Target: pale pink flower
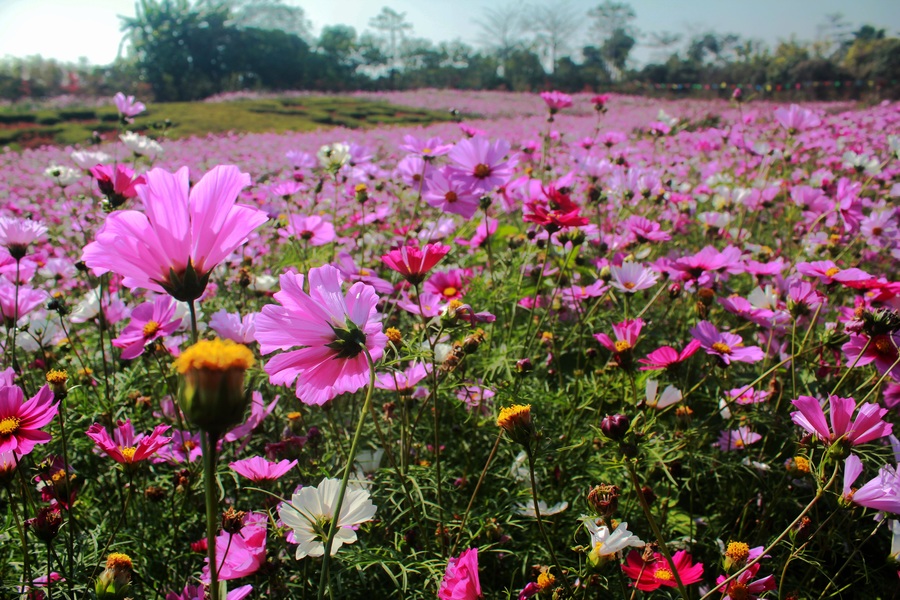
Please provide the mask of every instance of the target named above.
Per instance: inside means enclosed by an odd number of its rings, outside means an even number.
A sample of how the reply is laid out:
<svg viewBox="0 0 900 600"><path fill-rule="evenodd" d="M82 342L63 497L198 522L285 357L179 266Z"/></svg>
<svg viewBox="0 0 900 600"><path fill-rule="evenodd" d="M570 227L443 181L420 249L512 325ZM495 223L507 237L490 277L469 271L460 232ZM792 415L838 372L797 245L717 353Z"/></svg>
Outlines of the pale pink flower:
<svg viewBox="0 0 900 600"><path fill-rule="evenodd" d="M145 174L147 182L136 187L145 212L131 210L112 212L92 242L85 247L82 259L97 275L112 271L124 276L123 284L131 288L141 288L168 293L180 301L196 300L205 289L211 270L247 240L252 231L268 219L262 210L235 203L243 188L250 184L250 177L235 166L215 166L190 189L188 167L183 167L173 174L158 168Z"/></svg>
<svg viewBox="0 0 900 600"><path fill-rule="evenodd" d="M735 430L727 430L721 431L718 440L712 445L723 451L739 451L744 450L746 446L757 442L762 439L761 435L750 430L748 426L742 426Z"/></svg>
<svg viewBox="0 0 900 600"><path fill-rule="evenodd" d="M243 317L238 313L229 313L223 309L213 314L210 319L210 327L220 338L229 339L237 343L247 345L255 342L255 320L259 313L249 313Z"/></svg>
<svg viewBox="0 0 900 600"><path fill-rule="evenodd" d="M492 142L481 136L477 136L470 139L464 139L458 142L448 154L448 158L454 163L449 167L454 176L470 186L479 188L483 193L489 192L496 187L505 185L512 177L516 159L503 160L510 149L509 143L501 139Z"/></svg>
<svg viewBox="0 0 900 600"><path fill-rule="evenodd" d="M610 285L626 293L633 293L651 287L656 284L658 275L651 270L638 263L629 262L625 262L619 267L612 265L609 267L611 276Z"/></svg>
<svg viewBox="0 0 900 600"><path fill-rule="evenodd" d="M427 179L423 199L431 206L442 211L460 215L466 219L472 218L480 206L481 191L468 180L451 176L452 172L446 169L435 170Z"/></svg>
<svg viewBox="0 0 900 600"><path fill-rule="evenodd" d="M246 437L256 429L262 422L265 418L273 412L280 398L280 395L276 396L270 404L266 405L260 392L253 390L251 397L250 414L245 422L235 427L223 436L223 441L228 442L234 442Z"/></svg>
<svg viewBox="0 0 900 600"><path fill-rule="evenodd" d="M856 455L852 454L845 460L843 494L844 499L864 507L900 515L900 473L895 466L883 465L875 477L858 489L852 489L852 485L863 471L862 461Z"/></svg>
<svg viewBox="0 0 900 600"><path fill-rule="evenodd" d="M774 113L776 120L791 133L793 133L817 127L822 123L817 115L810 110L803 108L796 104L791 104L788 109L782 108L775 109Z"/></svg>
<svg viewBox="0 0 900 600"><path fill-rule="evenodd" d="M317 215L308 216L294 215L288 216L288 224L284 232L299 239L300 242L313 247L327 244L333 241L336 237L336 233L332 223L321 216Z"/></svg>
<svg viewBox="0 0 900 600"><path fill-rule="evenodd" d="M740 362L755 363L764 358L764 352L757 346L744 346L741 337L736 334L724 331L720 332L713 324L707 321L702 321L690 330L690 334L699 341L708 354L716 356L726 365L736 361Z"/></svg>
<svg viewBox="0 0 900 600"><path fill-rule="evenodd" d="M135 101L135 96L131 95L127 96L121 92L117 92L114 97L113 100L119 113L124 117L129 118L133 117L143 112L146 108L143 103Z"/></svg>
<svg viewBox="0 0 900 600"><path fill-rule="evenodd" d="M378 297L373 287L360 283L353 284L345 295L342 291L342 279L338 270L328 265L309 270L309 293L303 290L304 276L288 272L281 276L281 291L274 295L280 305L265 305L256 321L256 335L262 355L279 350L286 351L270 359L264 368L274 385L290 385L296 380L296 395L303 403L321 405L340 394L356 392L367 384L369 370L363 348L369 352L374 362L380 358L387 339L382 330L381 317L376 308ZM304 348L293 350L297 345Z"/></svg>
<svg viewBox="0 0 900 600"><path fill-rule="evenodd" d="M49 297L47 292L22 285L17 286L3 277L0 277L0 317L7 327L12 327L25 316L42 305Z"/></svg>
<svg viewBox="0 0 900 600"><path fill-rule="evenodd" d="M830 430L820 400L809 396L801 396L791 403L800 410L791 413L792 421L810 433L817 435L823 441L829 443L844 439L854 446L879 439L891 433L893 425L884 421L883 417L889 411L873 403L865 403L859 409L856 418L851 421L855 407L855 400L851 398L844 398L833 395L829 397Z"/></svg>
<svg viewBox="0 0 900 600"><path fill-rule="evenodd" d="M297 460L283 460L277 463L269 461L259 456L255 456L250 458L229 463L229 467L237 473L255 482L268 481L273 481L278 479L286 474L297 465Z"/></svg>
<svg viewBox="0 0 900 600"><path fill-rule="evenodd" d="M560 110L570 107L573 105L572 97L567 94L557 91L546 91L540 93L540 96L544 101L550 111L551 114L554 114Z"/></svg>
<svg viewBox="0 0 900 600"><path fill-rule="evenodd" d="M49 229L42 224L29 219L24 219L8 217L1 217L0 222L0 246L6 247L14 259L19 260L25 256L30 245L43 238Z"/></svg>
<svg viewBox="0 0 900 600"><path fill-rule="evenodd" d="M176 317L177 304L170 296L159 296L152 302L146 302L135 307L131 314L131 321L112 342L114 346L122 349L121 358L127 360L133 359L141 355L146 347L159 339L170 335L179 327L183 320L180 316Z"/></svg>

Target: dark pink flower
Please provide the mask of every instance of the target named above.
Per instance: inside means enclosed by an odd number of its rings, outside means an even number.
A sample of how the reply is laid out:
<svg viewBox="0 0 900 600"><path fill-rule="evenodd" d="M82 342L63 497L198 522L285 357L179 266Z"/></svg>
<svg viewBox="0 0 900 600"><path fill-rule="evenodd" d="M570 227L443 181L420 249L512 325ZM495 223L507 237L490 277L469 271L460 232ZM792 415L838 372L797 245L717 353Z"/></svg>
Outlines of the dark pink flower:
<svg viewBox="0 0 900 600"><path fill-rule="evenodd" d="M673 588L678 586L673 572L665 558L660 553L655 552L650 561L644 561L641 552L633 549L627 556L622 568L623 572L634 581L634 585L641 591L653 591L663 586ZM692 563L691 555L682 550L675 553L672 557L673 563L681 581L685 586L701 581L704 566L700 563Z"/></svg>
<svg viewBox="0 0 900 600"><path fill-rule="evenodd" d="M334 227L331 222L318 215L304 216L293 214L288 217L288 226L282 231L286 234L296 237L303 244L315 247L327 244L333 241L336 237L336 233Z"/></svg>
<svg viewBox="0 0 900 600"><path fill-rule="evenodd" d="M137 196L136 186L146 183L145 177L141 175L135 176L134 170L123 164L109 165L98 164L89 169L90 174L94 177L102 194L107 197L108 202L112 208L117 208L128 200Z"/></svg>
<svg viewBox="0 0 900 600"><path fill-rule="evenodd" d="M760 564L757 563L743 572L734 580L723 586L722 584L727 578L724 574L717 577L716 583L719 587L717 591L723 594L721 600L757 600L761 594L775 589L776 585L775 578L772 574L760 579L754 580L760 568ZM749 556L747 560L752 560Z"/></svg>
<svg viewBox="0 0 900 600"><path fill-rule="evenodd" d="M239 533L233 534L223 530L215 537L218 580L223 581L237 579L251 575L259 570L265 562L266 551L267 515L263 513L251 513L246 516L243 527ZM209 583L209 562L208 557L200 580L205 583Z"/></svg>
<svg viewBox="0 0 900 600"><path fill-rule="evenodd" d="M545 91L540 94L540 96L543 100L552 114L554 114L560 110L570 107L573 105L572 97L559 91Z"/></svg>
<svg viewBox="0 0 900 600"><path fill-rule="evenodd" d="M134 429L129 419L124 422L119 422L111 438L106 430L100 424L94 423L85 433L108 455L121 464L131 465L147 459L172 440L168 437L161 437L170 427L166 425L158 425L150 435L146 436L142 434L135 436Z"/></svg>
<svg viewBox="0 0 900 600"><path fill-rule="evenodd" d="M459 557L450 557L438 594L439 600L477 600L482 597L482 594L478 571L478 565L477 548L471 548L462 552Z"/></svg>
<svg viewBox="0 0 900 600"><path fill-rule="evenodd" d="M823 441L829 443L845 438L853 446L869 442L891 434L893 425L884 421L883 417L889 411L873 403L862 404L855 419L851 420L855 407L855 400L851 398L844 398L833 395L829 397L830 430L820 401L816 398L802 395L791 403L800 410L791 413L792 421L810 433L817 435Z"/></svg>
<svg viewBox="0 0 900 600"><path fill-rule="evenodd" d="M152 302L143 303L134 308L131 314L131 321L113 341L113 345L123 350L121 358L125 360L131 360L141 355L145 347L158 339L171 335L181 324L183 318L175 316L177 305L171 296L159 296Z"/></svg>
<svg viewBox="0 0 900 600"><path fill-rule="evenodd" d="M417 285L423 281L430 270L451 250L450 246L439 244L427 244L423 247L413 246L405 246L392 250L387 254L382 256L381 260L389 267L398 272L412 285Z"/></svg>
<svg viewBox="0 0 900 600"><path fill-rule="evenodd" d="M273 481L278 479L287 473L297 465L297 460L283 460L277 463L271 462L259 456L249 458L229 463L229 467L239 474L255 482L268 481Z"/></svg>
<svg viewBox="0 0 900 600"><path fill-rule="evenodd" d="M900 353L900 332L876 335L871 338L864 334L856 335L851 333L850 340L842 345L842 350L851 366L860 367L873 363L880 374L885 374L889 369L894 379L900 380Z"/></svg>
<svg viewBox="0 0 900 600"><path fill-rule="evenodd" d="M808 276L817 277L822 284L830 284L834 282L838 282L853 288L865 287L867 283L874 280L875 278L859 268L851 268L843 269L839 267L832 261L828 260L823 261L805 262L798 262L796 266L798 272Z"/></svg>
<svg viewBox="0 0 900 600"><path fill-rule="evenodd" d="M644 365L640 370L659 370L666 369L687 359L700 349L701 345L700 340L692 339L680 353L670 346L663 346L648 354L646 358L640 359L637 361Z"/></svg>
<svg viewBox="0 0 900 600"><path fill-rule="evenodd" d="M644 323L643 319L637 319L627 320L612 326L616 340L614 341L605 333L594 334L595 339L606 348L615 354L620 354L631 351L636 344Z"/></svg>
<svg viewBox="0 0 900 600"><path fill-rule="evenodd" d="M42 444L51 440L51 434L39 430L50 422L58 412L58 402L53 404L54 394L46 383L35 396L25 401L22 389L14 385L0 387L0 452L14 452L19 456L29 454L36 444Z"/></svg>
<svg viewBox="0 0 900 600"><path fill-rule="evenodd" d="M261 393L257 391L253 391L251 397L250 414L245 422L235 427L223 436L223 441L228 442L234 442L246 437L261 424L264 419L273 412L280 398L280 395L276 395L272 402L267 405L265 404Z"/></svg>

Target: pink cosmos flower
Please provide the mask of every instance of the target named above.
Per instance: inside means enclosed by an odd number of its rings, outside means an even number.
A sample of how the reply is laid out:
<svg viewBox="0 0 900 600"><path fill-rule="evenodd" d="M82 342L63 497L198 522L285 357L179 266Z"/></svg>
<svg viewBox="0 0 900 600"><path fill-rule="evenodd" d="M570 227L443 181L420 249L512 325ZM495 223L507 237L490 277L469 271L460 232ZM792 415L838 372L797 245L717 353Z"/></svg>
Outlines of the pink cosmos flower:
<svg viewBox="0 0 900 600"><path fill-rule="evenodd" d="M426 180L426 186L422 197L429 205L441 211L460 215L466 219L472 218L480 206L481 190L465 178L456 178L448 167L433 172Z"/></svg>
<svg viewBox="0 0 900 600"><path fill-rule="evenodd" d="M448 271L439 271L434 273L423 285L423 292L429 293L441 296L446 301L460 298L464 295L468 281L472 275L471 271L463 269L452 269Z"/></svg>
<svg viewBox="0 0 900 600"><path fill-rule="evenodd" d="M12 257L18 261L26 255L29 246L43 237L49 229L42 224L29 219L24 219L8 217L1 217L0 222L0 245L8 249Z"/></svg>
<svg viewBox="0 0 900 600"><path fill-rule="evenodd" d="M560 110L570 107L573 105L572 97L559 91L546 91L539 94L552 114L554 114Z"/></svg>
<svg viewBox="0 0 900 600"><path fill-rule="evenodd" d="M412 285L417 285L423 281L430 270L452 249L449 245L438 244L427 244L421 248L414 246L405 246L392 250L387 254L382 256L381 260L389 267L398 272Z"/></svg>
<svg viewBox="0 0 900 600"><path fill-rule="evenodd" d="M746 446L757 442L762 439L761 435L750 430L748 426L742 426L735 430L725 430L721 431L718 440L712 445L722 451L739 451L744 450Z"/></svg>
<svg viewBox="0 0 900 600"><path fill-rule="evenodd" d="M724 575L717 576L716 585L721 586L717 590L723 594L722 600L757 600L761 594L775 589L776 584L774 575L769 575L760 579L754 580L761 566L758 562L742 573L734 580L723 586L722 583L728 578ZM747 560L753 560L749 556Z"/></svg>
<svg viewBox="0 0 900 600"><path fill-rule="evenodd" d="M620 268L614 265L610 266L610 272L611 276L610 285L626 293L635 293L641 290L649 288L656 284L658 275L651 270L638 263L628 262L624 262Z"/></svg>
<svg viewBox="0 0 900 600"><path fill-rule="evenodd" d="M155 463L168 462L172 464L181 464L187 462L194 462L202 457L202 448L201 433L192 433L188 431L173 430L169 443L159 448L156 452L157 456L151 460Z"/></svg>
<svg viewBox="0 0 900 600"><path fill-rule="evenodd" d="M286 474L297 465L297 460L283 460L277 463L270 462L259 456L255 456L250 458L229 463L229 467L239 474L255 482L268 481L273 481L278 479Z"/></svg>
<svg viewBox="0 0 900 600"><path fill-rule="evenodd" d="M808 276L817 277L822 284L830 284L834 282L838 282L850 287L854 288L865 287L860 285L875 279L872 276L858 268L851 268L843 269L839 267L832 261L828 260L823 261L807 262L799 262L796 266L798 272Z"/></svg>
<svg viewBox="0 0 900 600"><path fill-rule="evenodd" d="M632 215L621 223L621 228L625 230L633 236L639 243L665 241L671 239L669 232L662 231L659 223L638 215Z"/></svg>
<svg viewBox="0 0 900 600"><path fill-rule="evenodd" d="M144 104L140 102L135 102L135 96L131 95L127 96L121 92L117 92L113 98L113 100L119 113L124 117L129 118L133 117L143 112L146 108Z"/></svg>
<svg viewBox="0 0 900 600"><path fill-rule="evenodd" d="M97 275L112 271L124 276L123 283L129 288L141 288L167 293L179 300L192 301L203 295L211 270L246 241L252 231L267 220L265 213L255 208L234 203L242 189L251 183L249 175L241 173L237 166L215 166L190 189L188 167L183 167L173 174L158 168L146 173L146 183L135 187L144 207L143 213L134 210L118 211L108 215L94 242L85 247L82 259Z"/></svg>
<svg viewBox="0 0 900 600"><path fill-rule="evenodd" d="M279 350L287 351L270 359L264 368L274 385L290 385L296 380L296 395L303 403L320 405L343 393L353 393L367 384L368 364L362 348L367 348L373 361L378 361L387 342L376 307L378 298L373 287L360 283L353 284L346 294L342 294L342 279L338 270L328 264L308 271L309 293L303 290L304 276L288 272L281 276L281 291L274 295L280 305L265 305L256 321L256 335L262 355ZM299 344L303 348L290 351Z"/></svg>
<svg viewBox="0 0 900 600"><path fill-rule="evenodd" d="M881 374L891 371L891 376L895 379L900 380L900 365L898 361L900 349L900 332L876 335L871 338L864 334L856 335L851 333L849 341L843 344L841 348L850 364L856 367L862 367L874 362L877 371Z"/></svg>
<svg viewBox="0 0 900 600"><path fill-rule="evenodd" d="M448 300L441 295L428 292L422 292L417 296L411 296L405 295L400 299L397 300L397 306L411 314L418 315L430 319L441 315L448 301Z"/></svg>
<svg viewBox="0 0 900 600"><path fill-rule="evenodd" d="M48 292L21 285L17 286L5 278L0 277L0 317L4 321L7 328L14 326L18 321L43 304L49 297Z"/></svg>
<svg viewBox="0 0 900 600"><path fill-rule="evenodd" d="M572 201L568 193L563 193L562 189L552 185L545 188L540 187L543 197L533 195L525 204L525 209L523 213L523 221L532 222L542 226L551 234L564 228L571 227L581 227L589 224L589 219L580 215L581 207Z"/></svg>
<svg viewBox="0 0 900 600"><path fill-rule="evenodd" d="M670 346L663 346L652 352L644 358L637 361L644 365L639 370L660 370L669 368L687 359L699 350L701 344L699 340L692 339L680 353Z"/></svg>
<svg viewBox="0 0 900 600"><path fill-rule="evenodd" d="M600 112L604 112L607 110L606 106L610 98L610 94L603 94L599 95L595 95L590 98L590 102L594 105L595 110Z"/></svg>
<svg viewBox="0 0 900 600"><path fill-rule="evenodd" d="M852 484L856 481L863 470L862 462L857 455L851 454L845 461L844 473L843 498L860 506L900 515L900 473L897 468L890 465L883 465L875 477L858 489L852 489Z"/></svg>
<svg viewBox="0 0 900 600"><path fill-rule="evenodd" d="M454 163L449 167L453 176L470 187L475 187L485 193L505 184L512 178L513 170L517 162L515 159L504 160L505 155L510 151L510 144L502 139L492 142L480 135L472 138L460 140L448 154L448 158Z"/></svg>
<svg viewBox="0 0 900 600"><path fill-rule="evenodd" d="M146 183L144 175L135 176L134 170L124 164L108 165L99 164L90 168L89 172L95 179L101 192L107 199L112 208L117 208L128 200L137 196L136 186Z"/></svg>
<svg viewBox="0 0 900 600"><path fill-rule="evenodd" d="M402 150L421 157L425 160L431 160L438 156L446 155L453 148L453 144L444 144L442 138L438 137L432 137L424 140L408 134L403 137L403 144L398 147Z"/></svg>
<svg viewBox="0 0 900 600"><path fill-rule="evenodd" d="M141 434L136 436L130 419L123 422L119 422L111 438L106 430L100 424L94 423L85 433L108 455L121 464L132 465L150 457L159 449L171 441L170 437L161 437L170 427L166 425L158 425L149 436Z"/></svg>
<svg viewBox="0 0 900 600"><path fill-rule="evenodd" d="M430 372L431 368L430 364L415 362L404 370L379 373L376 376L375 388L402 393L409 394L413 392L417 384L425 378Z"/></svg>
<svg viewBox="0 0 900 600"><path fill-rule="evenodd" d="M791 104L788 109L782 108L775 109L774 113L776 120L791 133L795 133L801 131L817 127L821 124L821 120L810 110L803 108L796 104Z"/></svg>
<svg viewBox="0 0 900 600"><path fill-rule="evenodd" d="M223 530L215 538L218 580L223 581L237 579L251 575L259 570L265 562L266 552L267 517L266 513L250 513L245 518L244 525L239 533L233 534ZM202 582L209 583L209 559L207 558L201 578Z"/></svg>
<svg viewBox="0 0 900 600"><path fill-rule="evenodd" d="M757 346L744 346L741 336L728 332L721 332L711 323L707 321L702 321L690 330L690 334L699 341L707 354L717 356L726 365L730 364L735 361L741 362L754 363L764 358L764 352Z"/></svg>
<svg viewBox="0 0 900 600"><path fill-rule="evenodd" d="M883 417L889 411L873 403L866 403L861 406L855 419L850 423L856 404L853 398L844 398L832 395L829 399L831 430L826 421L821 402L816 398L802 395L791 403L800 410L790 413L793 422L807 431L818 436L824 442L831 443L844 438L853 446L869 442L891 434L893 425L884 421Z"/></svg>
<svg viewBox="0 0 900 600"><path fill-rule="evenodd" d="M670 266L674 276L684 281L691 281L700 286L706 286L715 282L720 278L724 279L726 274L735 274L741 272L741 250L733 246L728 246L720 252L711 246L706 246L702 250L691 256L682 257L674 261Z"/></svg>
<svg viewBox="0 0 900 600"><path fill-rule="evenodd" d="M477 548L471 548L462 552L458 557L450 557L438 594L439 600L477 600L481 598L482 594L478 571L478 565Z"/></svg>
<svg viewBox="0 0 900 600"><path fill-rule="evenodd" d="M124 350L120 357L125 360L131 360L141 355L146 347L156 340L172 334L181 324L182 318L175 315L177 304L170 296L159 296L152 302L145 302L134 308L131 314L131 321L113 341L113 345Z"/></svg>
<svg viewBox="0 0 900 600"><path fill-rule="evenodd" d="M297 238L307 245L315 247L327 244L333 241L336 237L336 233L332 223L321 216L315 215L305 217L293 214L288 217L288 224L286 229L282 231Z"/></svg>
<svg viewBox="0 0 900 600"><path fill-rule="evenodd" d="M223 309L213 314L210 319L210 327L220 338L229 339L237 343L247 345L255 342L255 320L259 313L249 313L243 317L238 313L229 313Z"/></svg>
<svg viewBox="0 0 900 600"><path fill-rule="evenodd" d="M651 561L644 561L641 552L633 549L627 556L622 568L623 572L630 578L635 580L634 584L640 591L653 591L662 586L674 588L678 586L668 562L660 553L655 552ZM691 555L682 550L675 553L672 557L674 566L682 583L687 586L701 580L704 566L700 563L693 564Z"/></svg>
<svg viewBox="0 0 900 600"><path fill-rule="evenodd" d="M42 444L51 440L51 434L39 430L50 422L58 412L58 403L53 403L54 396L49 386L45 384L35 396L25 401L22 389L14 385L0 386L0 453L13 451L19 456L29 454L37 444Z"/></svg>
<svg viewBox="0 0 900 600"><path fill-rule="evenodd" d="M632 350L636 343L644 323L641 318L628 320L613 325L613 331L616 338L615 342L605 333L594 334L595 339L606 348L615 354L622 354Z"/></svg>
<svg viewBox="0 0 900 600"><path fill-rule="evenodd" d="M269 405L265 404L261 393L257 391L253 391L251 397L250 414L245 422L235 427L223 436L223 441L228 442L232 442L240 440L246 437L261 424L264 419L273 412L280 398L278 394Z"/></svg>

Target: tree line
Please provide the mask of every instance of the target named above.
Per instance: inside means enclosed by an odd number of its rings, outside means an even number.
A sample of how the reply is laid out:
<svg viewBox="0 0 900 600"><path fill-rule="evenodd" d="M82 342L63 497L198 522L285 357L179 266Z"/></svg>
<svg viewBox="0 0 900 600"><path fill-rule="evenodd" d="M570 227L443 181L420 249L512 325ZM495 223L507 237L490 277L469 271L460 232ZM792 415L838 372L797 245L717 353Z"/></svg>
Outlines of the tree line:
<svg viewBox="0 0 900 600"><path fill-rule="evenodd" d="M72 65L38 57L0 60L0 98L11 100L67 94L98 96L124 88L160 102L194 100L229 91L319 90L328 91L442 88L530 91L553 88L569 91L616 89L627 91L708 89L725 95L736 84L763 90L806 90L802 93L820 98L853 95L876 87L881 95L897 96L900 85L900 39L873 25L852 28L839 14L829 15L819 28L816 41L782 40L773 47L737 34L706 31L686 35L674 32L640 32L635 25L636 13L628 3L606 0L584 14L566 4L496 6L485 11L475 25L480 38L477 48L459 41L436 42L417 36L404 14L385 6L362 33L347 25L327 25L316 36L302 8L270 0L138 0L136 16L122 20L124 54L109 66ZM632 54L639 43L652 50L651 59L637 68ZM855 86L838 87L845 81L857 82Z"/></svg>

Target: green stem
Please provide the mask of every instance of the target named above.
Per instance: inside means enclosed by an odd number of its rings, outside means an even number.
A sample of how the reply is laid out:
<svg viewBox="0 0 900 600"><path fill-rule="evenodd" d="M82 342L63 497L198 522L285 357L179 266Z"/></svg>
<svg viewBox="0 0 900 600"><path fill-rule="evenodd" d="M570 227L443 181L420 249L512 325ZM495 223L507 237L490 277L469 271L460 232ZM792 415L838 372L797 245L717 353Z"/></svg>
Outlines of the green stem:
<svg viewBox="0 0 900 600"><path fill-rule="evenodd" d="M660 550L669 566L674 577L681 597L687 599L688 595L672 557L654 517L644 494L637 476L636 470L633 461L628 461L628 468L635 491L640 503L645 516L659 545Z"/></svg>
<svg viewBox="0 0 900 600"><path fill-rule="evenodd" d="M367 348L362 345L361 350L365 355L369 370L369 383L364 402L359 417L344 471L337 499L333 509L333 514L324 546L323 562L317 596L317 600L323 600L326 590L329 586L329 570L331 558L331 547L338 528L341 511L351 472L353 468L354 460L358 449L364 422L370 406L375 385L375 369L374 362Z"/></svg>
<svg viewBox="0 0 900 600"><path fill-rule="evenodd" d="M532 490L533 504L538 527L553 561L565 586L568 598L574 598L575 594L559 561L553 548L552 542L546 532L540 511L538 501L538 495L536 481L534 471L534 458L532 448L528 447L526 451L529 463L529 471Z"/></svg>
<svg viewBox="0 0 900 600"><path fill-rule="evenodd" d="M201 432L201 443L203 458L206 505L206 515L207 539L210 579L209 591L211 600L219 600L218 572L215 546L218 521L218 489L216 477L216 453L219 434L215 432Z"/></svg>
<svg viewBox="0 0 900 600"><path fill-rule="evenodd" d="M27 585L31 580L28 547L24 528L19 518L16 508L16 503L11 491L10 486L6 486L11 509L17 529L19 534L22 547L23 557L23 585Z"/></svg>
<svg viewBox="0 0 900 600"><path fill-rule="evenodd" d="M471 497L466 510L461 521L456 538L450 552L451 557L454 555L459 544L468 518L476 497L479 491L485 477L488 469L496 453L503 435L503 429L500 429L492 449L488 457Z"/></svg>
<svg viewBox="0 0 900 600"><path fill-rule="evenodd" d="M198 340L198 332L196 311L194 301L191 299L188 303L191 321L191 328L192 344L196 344Z"/></svg>

